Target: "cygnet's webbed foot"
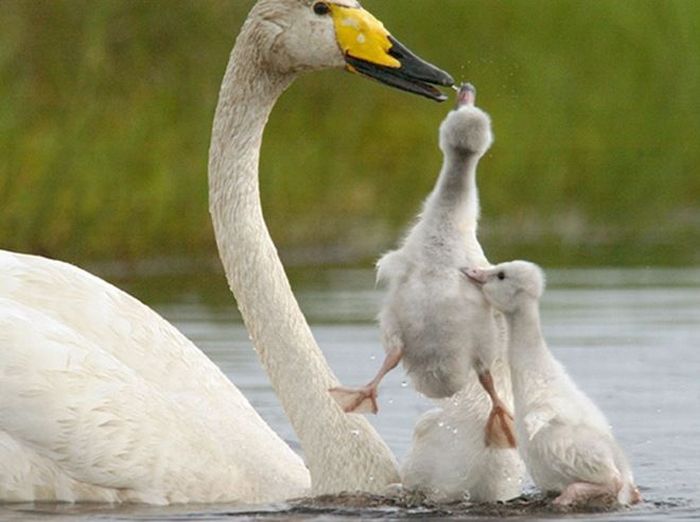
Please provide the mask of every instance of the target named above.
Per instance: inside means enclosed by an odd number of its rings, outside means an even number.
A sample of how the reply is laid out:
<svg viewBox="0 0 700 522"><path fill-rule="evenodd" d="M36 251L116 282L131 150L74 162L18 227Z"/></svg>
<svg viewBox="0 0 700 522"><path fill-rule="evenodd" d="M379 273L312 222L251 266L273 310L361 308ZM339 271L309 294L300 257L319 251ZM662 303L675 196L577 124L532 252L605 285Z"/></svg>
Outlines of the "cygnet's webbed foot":
<svg viewBox="0 0 700 522"><path fill-rule="evenodd" d="M604 505L614 505L617 501L617 495L619 487L612 485L595 484L587 482L576 482L569 485L562 491L560 495L553 500L552 504L557 507L562 508L567 508L577 505L588 505L593 503Z"/></svg>
<svg viewBox="0 0 700 522"><path fill-rule="evenodd" d="M377 386L365 386L361 388L357 388L335 387L328 390L331 395L346 413L371 413L375 414L378 412L377 397Z"/></svg>
<svg viewBox="0 0 700 522"><path fill-rule="evenodd" d="M639 489L635 486L633 486L631 493L631 495L629 501L631 505L633 505L639 503L643 500L643 498Z"/></svg>
<svg viewBox="0 0 700 522"><path fill-rule="evenodd" d="M511 449L517 447L513 417L504 404L499 402L494 404L486 424L485 435L486 446L491 448L500 449Z"/></svg>

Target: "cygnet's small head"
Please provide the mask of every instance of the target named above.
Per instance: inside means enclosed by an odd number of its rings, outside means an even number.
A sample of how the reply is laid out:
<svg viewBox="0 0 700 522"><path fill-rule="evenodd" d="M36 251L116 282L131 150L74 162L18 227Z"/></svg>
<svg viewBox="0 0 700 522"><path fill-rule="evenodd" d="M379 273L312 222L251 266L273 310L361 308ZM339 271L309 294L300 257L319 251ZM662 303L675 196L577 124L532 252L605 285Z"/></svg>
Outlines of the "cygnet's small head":
<svg viewBox="0 0 700 522"><path fill-rule="evenodd" d="M545 289L545 277L541 268L531 262L523 261L512 261L497 265L488 269L464 268L463 272L471 282L480 288L488 302L495 308L505 313L514 313L524 305L540 299Z"/></svg>
<svg viewBox="0 0 700 522"><path fill-rule="evenodd" d="M465 83L459 90L457 97L457 108L450 112L443 122L440 128L440 147L444 154L452 153L461 156L468 156L475 155L479 158L489 149L493 141L490 116L474 105L476 92L473 86Z"/></svg>
<svg viewBox="0 0 700 522"><path fill-rule="evenodd" d="M349 71L359 73L391 86L440 101L447 98L432 85L451 86L454 82L450 75L416 56L392 36L384 27L382 23L361 7L357 0L259 0L252 10L242 34L249 38L247 43L255 47L267 68L283 73L294 73L329 68L344 67Z"/></svg>

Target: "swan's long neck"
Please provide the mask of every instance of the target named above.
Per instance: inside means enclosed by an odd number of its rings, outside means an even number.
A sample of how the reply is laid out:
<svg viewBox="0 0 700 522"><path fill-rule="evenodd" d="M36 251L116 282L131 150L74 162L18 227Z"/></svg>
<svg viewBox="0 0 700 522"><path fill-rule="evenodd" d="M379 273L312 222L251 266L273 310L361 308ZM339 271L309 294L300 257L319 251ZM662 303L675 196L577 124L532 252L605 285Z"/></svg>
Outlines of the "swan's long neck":
<svg viewBox="0 0 700 522"><path fill-rule="evenodd" d="M460 154L449 149L444 155L443 165L435 187L433 191L426 202L421 220L424 224L425 230L439 243L444 246L452 245L458 252L467 247L467 256L472 263L486 264L486 259L477 238L478 219L480 210L476 177L479 158L476 154Z"/></svg>
<svg viewBox="0 0 700 522"><path fill-rule="evenodd" d="M343 490L379 491L387 484L398 480L393 455L364 417L344 415L326 390L338 384L316 343L295 298L263 218L260 201L258 177L259 156L264 127L276 100L293 80L293 76L278 75L267 70L247 40L244 28L232 54L222 86L214 122L209 165L210 207L219 251L230 287L234 294L255 348L288 417L300 440L311 475L314 493L335 492Z"/></svg>

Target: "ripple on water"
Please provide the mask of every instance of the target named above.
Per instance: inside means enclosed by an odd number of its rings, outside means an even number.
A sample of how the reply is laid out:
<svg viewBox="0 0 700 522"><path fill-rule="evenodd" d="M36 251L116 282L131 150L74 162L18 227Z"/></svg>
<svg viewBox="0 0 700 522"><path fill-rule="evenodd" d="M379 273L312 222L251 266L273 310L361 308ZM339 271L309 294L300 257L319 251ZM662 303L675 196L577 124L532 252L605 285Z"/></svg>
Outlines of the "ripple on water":
<svg viewBox="0 0 700 522"><path fill-rule="evenodd" d="M599 501L564 509L551 504L551 498L538 494L524 495L508 502L490 503L472 503L467 501L450 503L436 503L428 501L422 496L413 494L402 494L390 497L359 493L353 494L328 495L298 499L289 503L288 507L273 514L277 517L295 519L318 519L316 517L389 519L404 518L418 518L422 520L469 519L491 518L542 517L552 520L564 516L588 514L615 514L615 518L640 515L645 519L653 519L662 514L681 507L688 506L688 502L682 499L673 499L646 502L632 508L625 508L615 504L613 498L601 499ZM238 516L248 516L257 518L263 514L272 515L269 511L248 511L238 513Z"/></svg>
<svg viewBox="0 0 700 522"><path fill-rule="evenodd" d="M261 520L363 520L367 519L380 520L412 519L419 520L472 520L512 518L545 518L549 521L579 519L584 515L595 515L598 520L699 520L700 515L687 498L671 498L660 500L649 500L632 508L615 508L605 504L581 506L575 509L563 510L553 506L548 498L538 495L525 495L504 503L488 504L471 503L466 501L446 504L429 502L419 495L402 493L391 497L367 494L343 494L304 498L282 503L257 506L215 505L181 505L165 506L72 504L62 503L29 503L0 505L0 520L23 522L47 518L54 522L97 520L192 521Z"/></svg>

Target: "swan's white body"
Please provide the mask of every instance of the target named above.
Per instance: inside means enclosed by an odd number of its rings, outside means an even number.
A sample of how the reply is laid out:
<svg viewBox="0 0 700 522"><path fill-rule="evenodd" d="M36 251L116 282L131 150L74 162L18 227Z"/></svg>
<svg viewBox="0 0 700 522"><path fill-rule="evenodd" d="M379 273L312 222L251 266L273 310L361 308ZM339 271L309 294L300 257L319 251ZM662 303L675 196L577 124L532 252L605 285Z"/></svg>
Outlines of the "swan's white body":
<svg viewBox="0 0 700 522"><path fill-rule="evenodd" d="M387 295L380 316L383 344L387 352L399 345L403 350L403 365L418 391L435 398L452 397L443 401L443 407L424 414L416 427L413 445L402 470L402 482L406 488L420 489L439 500L454 500L469 492L472 499L482 501L506 500L520 495L524 468L516 450L487 447L484 432L492 405L477 378L475 362L490 369L502 400L512 411L512 397L508 367L504 362L506 344L504 324L498 325L498 315L459 270L464 266L489 266L476 236L479 207L476 179L476 164L492 142L490 123L487 115L471 105L465 105L449 114L440 129L440 142L444 155L444 164L435 188L427 200L418 222L409 233L400 249L387 254L378 262L378 279L388 285Z"/></svg>
<svg viewBox="0 0 700 522"><path fill-rule="evenodd" d="M208 502L238 499L265 501L305 494L311 484L302 460L267 426L238 390L205 355L169 323L140 302L106 282L71 265L43 258L0 251L0 442L0 499L7 501L45 500L167 503L176 502Z"/></svg>
<svg viewBox="0 0 700 522"><path fill-rule="evenodd" d="M544 289L544 279L539 268L530 263L517 261L498 265L488 270L474 270L469 273L482 287L484 293L493 306L506 313L509 329L509 355L515 400L515 419L520 451L535 484L545 492L554 492L562 494L555 502L565 505L584 501L594 496L612 495L622 504L630 504L640 500L627 459L615 440L607 419L591 400L576 386L563 367L550 353L541 331L539 313L539 300Z"/></svg>
<svg viewBox="0 0 700 522"><path fill-rule="evenodd" d="M333 493L357 490L378 492L399 480L394 457L364 417L346 416L326 392L338 382L325 361L296 302L262 217L257 176L262 133L276 100L301 71L344 66L347 60L366 75L381 74L382 81L438 100L442 95L427 83L451 84L451 77L408 52L355 1L258 0L236 41L223 81L213 127L209 166L210 208L220 253L226 274L260 359L303 447L305 464L276 436L214 364L174 328L147 307L103 281L72 266L46 259L3 252L0 256L0 501L128 501L153 503L280 500L308 493ZM401 51L397 58L388 54L395 47Z"/></svg>

